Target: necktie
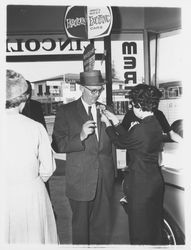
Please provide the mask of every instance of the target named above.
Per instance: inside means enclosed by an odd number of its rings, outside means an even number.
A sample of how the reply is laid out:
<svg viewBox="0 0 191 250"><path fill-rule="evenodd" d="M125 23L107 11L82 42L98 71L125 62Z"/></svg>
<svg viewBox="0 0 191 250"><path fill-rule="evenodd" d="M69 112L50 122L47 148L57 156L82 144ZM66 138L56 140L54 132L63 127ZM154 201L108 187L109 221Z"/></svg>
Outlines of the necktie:
<svg viewBox="0 0 191 250"><path fill-rule="evenodd" d="M94 120L93 117L91 110L92 107L90 106L88 106L88 112L89 120Z"/></svg>
<svg viewBox="0 0 191 250"><path fill-rule="evenodd" d="M88 112L89 120L94 120L93 117L91 110L92 106L88 106ZM95 128L94 131L91 133L94 134L95 132Z"/></svg>

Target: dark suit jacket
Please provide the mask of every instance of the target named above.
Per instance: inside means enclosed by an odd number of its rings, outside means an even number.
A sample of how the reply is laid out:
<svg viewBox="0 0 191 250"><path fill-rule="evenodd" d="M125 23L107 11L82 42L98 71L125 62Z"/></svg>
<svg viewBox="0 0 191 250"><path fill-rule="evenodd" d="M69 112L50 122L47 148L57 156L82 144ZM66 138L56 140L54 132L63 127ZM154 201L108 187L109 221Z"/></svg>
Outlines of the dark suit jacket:
<svg viewBox="0 0 191 250"><path fill-rule="evenodd" d="M35 100L34 100L31 99L26 102L25 106L22 111L22 114L38 122L40 122L46 129L46 125L42 109L41 103Z"/></svg>
<svg viewBox="0 0 191 250"><path fill-rule="evenodd" d="M97 114L97 122L99 137L99 142L97 139L95 133L91 135L82 143L80 139L80 133L83 125L89 118L80 98L78 100L59 107L56 115L53 134L52 146L55 151L59 153L67 153L66 158L66 194L69 198L80 201L91 201L95 196L98 177L98 171L99 169L99 174L103 179L104 187L108 195L112 195L112 189L114 182L115 168L112 155L112 143L105 131L105 124L101 122L99 111Z"/></svg>

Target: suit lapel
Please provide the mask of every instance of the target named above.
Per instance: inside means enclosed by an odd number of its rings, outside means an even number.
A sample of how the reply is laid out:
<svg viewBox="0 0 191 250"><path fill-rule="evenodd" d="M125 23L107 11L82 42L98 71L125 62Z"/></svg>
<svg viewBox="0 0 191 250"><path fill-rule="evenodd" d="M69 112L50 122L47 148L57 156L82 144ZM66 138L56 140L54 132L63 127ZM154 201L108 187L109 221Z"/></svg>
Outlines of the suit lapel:
<svg viewBox="0 0 191 250"><path fill-rule="evenodd" d="M82 123L85 123L88 119L88 115L83 104L81 100L81 98L77 100L77 112L81 118L82 119Z"/></svg>

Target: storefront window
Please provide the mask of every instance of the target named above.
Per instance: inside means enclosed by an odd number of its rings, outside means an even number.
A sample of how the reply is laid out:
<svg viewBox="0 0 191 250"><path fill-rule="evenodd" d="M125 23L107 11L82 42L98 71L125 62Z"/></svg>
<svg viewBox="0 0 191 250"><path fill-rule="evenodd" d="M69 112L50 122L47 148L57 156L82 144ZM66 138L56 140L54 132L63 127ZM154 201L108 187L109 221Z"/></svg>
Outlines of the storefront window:
<svg viewBox="0 0 191 250"><path fill-rule="evenodd" d="M38 94L36 95L41 96L43 95L42 86L43 85L38 85Z"/></svg>
<svg viewBox="0 0 191 250"><path fill-rule="evenodd" d="M157 69L157 53L158 45L157 47L158 38L159 34L157 33L152 32L148 32L149 48L148 53L149 51L149 75L150 73L149 78L151 85L156 85Z"/></svg>
<svg viewBox="0 0 191 250"><path fill-rule="evenodd" d="M52 36L52 40L54 40L56 45L54 51L43 50L43 48L47 48L51 46L50 39L46 39L46 35L32 37L41 45L38 50L27 51L25 44L27 41L33 41L27 37L22 39L22 46L23 50L16 53L14 49L17 47L17 41L16 37L9 38L7 57L12 56L14 57L13 62L9 61L7 67L21 73L28 81L29 79L33 86L33 93L32 98L44 104L42 105L47 106L45 114L47 115L51 115L56 106L60 104L60 102L67 103L75 100L80 97L81 93L78 82L80 73L83 71L83 61L78 59L83 53L85 48L91 41L77 41L73 40L65 47L63 47L65 40L58 35ZM101 71L105 79L105 64L104 57L96 60L94 68ZM94 41L95 53L99 55L104 53L104 40ZM106 103L106 92L103 91L99 99L100 102ZM31 60L35 56L39 59L36 61ZM49 57L50 60L45 61L45 57ZM31 42L30 42L30 46L36 46ZM23 61L27 57L28 61ZM47 40L41 44L43 40ZM54 60L50 59L54 56ZM63 60L59 60L61 56Z"/></svg>
<svg viewBox="0 0 191 250"><path fill-rule="evenodd" d="M177 31L168 32L160 34L158 41L158 51L157 58L158 56L157 65L158 63L157 72L157 84L164 82L181 81L181 71L183 62L182 59L182 54L181 49L182 43L181 39L182 39L180 30L175 30Z"/></svg>
<svg viewBox="0 0 191 250"><path fill-rule="evenodd" d="M50 86L46 86L46 92L43 94L47 95L50 95Z"/></svg>
<svg viewBox="0 0 191 250"><path fill-rule="evenodd" d="M75 83L71 83L70 86L70 91L76 91L76 84Z"/></svg>
<svg viewBox="0 0 191 250"><path fill-rule="evenodd" d="M181 39L182 39L180 30L176 30L169 32L162 33L158 36L157 47L157 56L156 73L157 71L156 80L156 85L163 93L163 97L159 104L159 108L165 115L169 123L172 124L175 120L182 119L183 114L182 109L182 80L181 82L182 75L181 71L183 63L182 59L182 52L180 48L182 47L182 43Z"/></svg>

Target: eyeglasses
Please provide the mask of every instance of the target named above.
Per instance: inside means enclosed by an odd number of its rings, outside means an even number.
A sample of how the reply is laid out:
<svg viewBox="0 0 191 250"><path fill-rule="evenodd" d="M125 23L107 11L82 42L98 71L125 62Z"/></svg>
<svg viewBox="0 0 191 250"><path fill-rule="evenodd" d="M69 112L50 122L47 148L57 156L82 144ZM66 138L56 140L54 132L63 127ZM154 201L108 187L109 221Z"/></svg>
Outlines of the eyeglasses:
<svg viewBox="0 0 191 250"><path fill-rule="evenodd" d="M92 95L101 94L101 93L104 89L104 87L103 87L100 89L91 89L86 86L83 86L90 91Z"/></svg>

